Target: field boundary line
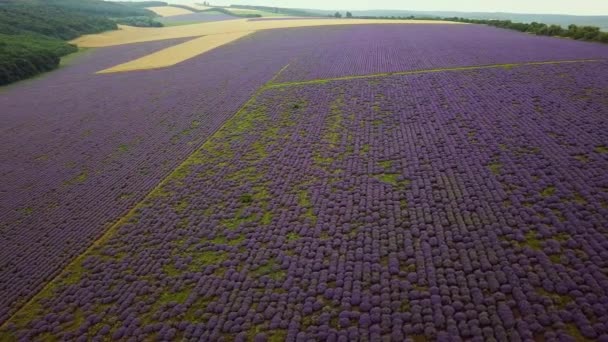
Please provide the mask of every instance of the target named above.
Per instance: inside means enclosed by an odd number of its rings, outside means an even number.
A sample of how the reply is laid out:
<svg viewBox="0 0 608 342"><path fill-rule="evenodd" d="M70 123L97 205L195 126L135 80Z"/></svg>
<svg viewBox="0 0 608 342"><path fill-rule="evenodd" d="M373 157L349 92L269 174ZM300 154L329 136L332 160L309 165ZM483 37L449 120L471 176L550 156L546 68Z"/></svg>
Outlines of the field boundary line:
<svg viewBox="0 0 608 342"><path fill-rule="evenodd" d="M56 283L65 275L69 274L69 270L75 269L89 256L94 249L108 241L121 227L137 214L137 210L145 207L147 201L154 198L154 194L159 191L172 180L177 171L186 166L191 157L200 151L209 142L211 138L232 120L245 110L249 106L254 103L258 96L270 88L268 87L269 83L290 65L288 64L281 69L268 81L258 88L245 103L210 134L206 140L189 154L174 168L167 173L155 186L130 208L125 209L124 214L120 216L97 238L81 253L77 256L64 267L54 276L35 294L28 300L17 308L0 326L0 332L7 329L9 323L22 314L28 316L24 310L55 290Z"/></svg>
<svg viewBox="0 0 608 342"><path fill-rule="evenodd" d="M338 81L345 81L363 79L379 78L404 75L410 75L430 73L449 72L465 71L502 68L509 69L517 67L539 65L566 64L578 63L599 62L603 62L608 61L606 58L600 58L598 59L586 59L574 60L552 61L525 62L519 63L512 63L494 64L456 67L425 69L405 71L388 72L338 77L287 82L273 83L266 86L268 89L295 86L315 84L319 84Z"/></svg>

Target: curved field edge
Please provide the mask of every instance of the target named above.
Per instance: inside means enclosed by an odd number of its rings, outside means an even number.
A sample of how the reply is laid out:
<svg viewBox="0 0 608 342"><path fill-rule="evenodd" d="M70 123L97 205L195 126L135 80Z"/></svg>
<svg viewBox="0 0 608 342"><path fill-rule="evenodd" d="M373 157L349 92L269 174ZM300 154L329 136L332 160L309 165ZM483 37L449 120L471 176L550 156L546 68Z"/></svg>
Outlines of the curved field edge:
<svg viewBox="0 0 608 342"><path fill-rule="evenodd" d="M166 196L165 186L182 179L189 173L190 167L201 163L202 151L217 149L215 141L218 137L226 135L237 135L248 130L255 121L255 117L247 117L250 113L249 109L259 95L269 88L268 87L289 65L288 63L278 71L266 84L259 88L249 100L230 118L212 134L208 138L208 139L157 185L139 202L115 223L83 253L71 262L57 275L53 278L35 295L30 299L0 326L0 341L15 339L13 333L7 330L12 326L27 323L37 316L42 312L41 301L52 296L59 286L72 283L78 280L84 272L83 263L88 257L98 255L99 249L118 232L120 228L134 219L140 210L148 206L151 199Z"/></svg>

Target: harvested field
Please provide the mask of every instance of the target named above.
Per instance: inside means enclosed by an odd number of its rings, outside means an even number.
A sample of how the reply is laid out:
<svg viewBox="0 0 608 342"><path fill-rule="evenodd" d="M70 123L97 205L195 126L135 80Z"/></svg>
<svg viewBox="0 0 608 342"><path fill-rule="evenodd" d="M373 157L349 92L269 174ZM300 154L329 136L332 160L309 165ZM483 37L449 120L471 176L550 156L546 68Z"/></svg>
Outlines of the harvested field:
<svg viewBox="0 0 608 342"><path fill-rule="evenodd" d="M148 7L147 9L152 11L157 14L163 17L177 16L180 15L190 14L195 13L191 11L183 8L170 6L161 6L159 7Z"/></svg>

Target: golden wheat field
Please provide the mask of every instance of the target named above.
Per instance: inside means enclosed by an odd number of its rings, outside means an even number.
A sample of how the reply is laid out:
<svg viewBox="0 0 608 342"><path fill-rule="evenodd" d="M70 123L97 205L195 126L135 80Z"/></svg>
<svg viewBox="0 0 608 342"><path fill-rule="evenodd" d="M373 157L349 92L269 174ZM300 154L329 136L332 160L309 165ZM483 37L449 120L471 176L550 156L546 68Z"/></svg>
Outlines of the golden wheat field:
<svg viewBox="0 0 608 342"><path fill-rule="evenodd" d="M152 11L158 15L164 17L174 16L179 15L195 13L186 9L177 7L169 6L161 6L159 7L148 7L147 9Z"/></svg>

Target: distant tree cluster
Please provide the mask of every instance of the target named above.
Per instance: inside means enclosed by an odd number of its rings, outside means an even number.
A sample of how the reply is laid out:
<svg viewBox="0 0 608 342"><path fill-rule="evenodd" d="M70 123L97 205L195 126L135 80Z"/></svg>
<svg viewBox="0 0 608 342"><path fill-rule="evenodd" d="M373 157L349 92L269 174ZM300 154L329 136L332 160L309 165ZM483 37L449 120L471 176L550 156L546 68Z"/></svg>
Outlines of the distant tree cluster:
<svg viewBox="0 0 608 342"><path fill-rule="evenodd" d="M157 21L150 17L146 16L138 16L134 17L127 17L117 18L111 19L118 24L126 25L130 26L139 27L162 27L164 26L161 22Z"/></svg>
<svg viewBox="0 0 608 342"><path fill-rule="evenodd" d="M117 3L128 6L141 8L154 7L158 7L167 6L168 4L167 2L159 1L117 1Z"/></svg>
<svg viewBox="0 0 608 342"><path fill-rule="evenodd" d="M355 18L364 19L381 19L404 20L440 20L460 22L476 24L482 24L506 29L510 29L538 35L562 37L572 38L577 40L592 41L608 43L608 32L602 32L599 27L591 26L580 26L572 24L565 28L559 25L549 25L542 23L535 22L529 23L519 23L508 20L471 19L456 17L443 18L437 17L424 17L408 16L404 17L398 16L358 16ZM335 17L340 17L338 12L336 12Z"/></svg>
<svg viewBox="0 0 608 342"><path fill-rule="evenodd" d="M564 28L559 25L546 25L548 24L534 22L530 23L516 23L509 20L486 20L459 18L445 18L445 20L487 25L540 35L547 36L552 36L567 37L579 40L591 41L595 41L604 43L608 43L608 32L601 32L600 28L592 26L578 26L573 24L568 26L568 28Z"/></svg>
<svg viewBox="0 0 608 342"><path fill-rule="evenodd" d="M56 68L59 64L61 56L77 51L76 47L59 40L36 35L26 34L12 35L0 34L0 85L6 84L30 77L49 70Z"/></svg>
<svg viewBox="0 0 608 342"><path fill-rule="evenodd" d="M156 14L148 10L116 3L98 0L0 0L0 85L6 84L57 68L61 57L70 53L77 51L77 47L66 42L81 35L95 33L117 29L117 22L122 24L140 26L157 26L162 24L155 24L151 18Z"/></svg>

